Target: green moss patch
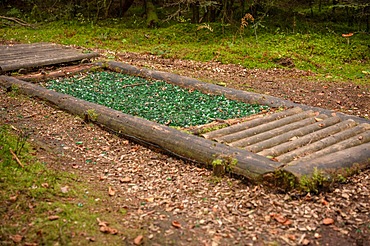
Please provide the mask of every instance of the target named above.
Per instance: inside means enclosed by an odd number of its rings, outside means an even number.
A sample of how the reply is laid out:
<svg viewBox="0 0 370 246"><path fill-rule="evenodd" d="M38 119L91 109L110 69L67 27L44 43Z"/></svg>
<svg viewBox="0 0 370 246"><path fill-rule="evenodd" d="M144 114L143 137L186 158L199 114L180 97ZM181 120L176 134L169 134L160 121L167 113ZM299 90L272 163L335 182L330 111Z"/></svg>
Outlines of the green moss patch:
<svg viewBox="0 0 370 246"><path fill-rule="evenodd" d="M257 113L268 108L267 106L253 105L227 99L223 96L209 95L196 91L189 90L161 81L153 81L127 75L106 71L101 72L95 72L57 80L52 80L47 83L47 88L63 93L91 102L106 106L124 113L141 117L162 124L173 126L185 127L204 124L211 122L217 119L226 119L243 117Z"/></svg>

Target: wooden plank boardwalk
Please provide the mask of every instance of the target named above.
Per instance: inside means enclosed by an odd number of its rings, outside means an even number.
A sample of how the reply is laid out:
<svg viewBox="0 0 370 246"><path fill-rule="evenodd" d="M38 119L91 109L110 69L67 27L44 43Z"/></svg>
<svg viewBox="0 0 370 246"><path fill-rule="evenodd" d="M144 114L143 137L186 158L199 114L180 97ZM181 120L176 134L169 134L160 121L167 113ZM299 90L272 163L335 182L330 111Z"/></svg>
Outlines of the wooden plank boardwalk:
<svg viewBox="0 0 370 246"><path fill-rule="evenodd" d="M34 43L30 44L24 44L4 45L0 45L0 73L3 73L13 71L17 71L21 69L31 70L31 69L44 66L79 61L86 59L90 59L98 56L98 54L94 52L88 53L84 53L79 50L69 47L55 44L51 43Z"/></svg>

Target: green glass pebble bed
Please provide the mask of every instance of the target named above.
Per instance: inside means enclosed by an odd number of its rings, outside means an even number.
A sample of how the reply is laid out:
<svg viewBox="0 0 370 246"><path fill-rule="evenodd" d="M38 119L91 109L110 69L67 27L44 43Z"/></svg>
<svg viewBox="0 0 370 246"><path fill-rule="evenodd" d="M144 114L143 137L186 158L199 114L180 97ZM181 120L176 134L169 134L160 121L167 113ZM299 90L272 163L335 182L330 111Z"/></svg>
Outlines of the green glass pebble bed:
<svg viewBox="0 0 370 246"><path fill-rule="evenodd" d="M104 70L103 72L93 72L72 77L48 81L46 87L50 89L63 93L91 102L106 106L130 115L137 116L162 124L179 127L186 127L205 124L213 121L216 119L223 119L238 118L257 113L268 108L268 106L252 105L241 102L230 100L222 96L209 95L196 91L192 91L161 81L155 81Z"/></svg>

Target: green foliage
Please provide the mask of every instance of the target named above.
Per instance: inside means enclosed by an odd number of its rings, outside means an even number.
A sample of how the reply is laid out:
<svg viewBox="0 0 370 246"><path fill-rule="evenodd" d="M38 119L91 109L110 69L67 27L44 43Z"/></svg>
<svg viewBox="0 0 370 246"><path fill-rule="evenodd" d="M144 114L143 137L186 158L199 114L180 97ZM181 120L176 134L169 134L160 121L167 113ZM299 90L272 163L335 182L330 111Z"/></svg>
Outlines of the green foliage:
<svg viewBox="0 0 370 246"><path fill-rule="evenodd" d="M173 24L161 24L162 28L150 29L143 27L145 20L138 17L129 16L125 19L111 19L106 21L81 23L77 21L62 21L42 24L35 30L24 28L1 28L0 33L0 40L11 40L23 42L54 42L68 45L72 44L90 48L108 49L117 52L139 52L152 54L170 58L189 59L199 61L218 61L222 63L229 63L240 64L247 68L277 68L282 67L278 61L284 58L291 60L295 68L313 72L317 74L316 79L345 80L350 79L358 83L366 83L369 79L370 75L362 72L368 70L370 59L369 45L370 41L370 35L359 31L349 38L349 42L340 34L352 31L350 29L337 31L338 27L317 23L306 24L299 29L295 27L294 32L290 29L286 29L266 23L264 28L258 28L258 42L256 39L252 25L247 26L241 34L239 28L234 26L225 27L218 23L210 23L206 25L210 28L202 28L198 30L199 25L187 23Z"/></svg>
<svg viewBox="0 0 370 246"><path fill-rule="evenodd" d="M122 217L126 215L126 211L122 209L116 213L105 212L108 205L100 202L104 196L94 187L89 187L76 181L77 177L70 173L48 168L46 164L37 161L32 155L32 148L25 140L25 136L18 136L11 133L9 126L0 126L0 215L1 219L0 228L0 236L2 243L12 244L10 237L19 234L23 237L22 244L52 245L75 245L83 242L88 243L86 236L94 235L95 240L98 244L121 245L123 240L119 237L113 237L98 232L97 217L115 222L114 218L118 216ZM112 223L113 227L122 231L128 238L138 233L136 229L121 230L118 224ZM19 165L13 158L10 149L17 150L17 156L24 166ZM54 220L49 218L51 216L59 216Z"/></svg>

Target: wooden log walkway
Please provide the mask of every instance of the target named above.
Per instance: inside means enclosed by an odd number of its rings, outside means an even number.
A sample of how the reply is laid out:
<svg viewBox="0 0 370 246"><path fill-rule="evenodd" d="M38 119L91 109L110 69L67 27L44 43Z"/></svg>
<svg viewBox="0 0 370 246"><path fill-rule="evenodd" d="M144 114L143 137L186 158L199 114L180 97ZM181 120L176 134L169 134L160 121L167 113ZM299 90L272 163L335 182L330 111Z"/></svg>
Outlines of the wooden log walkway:
<svg viewBox="0 0 370 246"><path fill-rule="evenodd" d="M4 45L0 45L0 74L4 74L6 72L14 71L18 71L21 69L29 70L40 67L45 66L71 62L80 61L84 59L90 59L98 56L98 53L92 52L84 53L80 50L65 46L49 43L35 43L31 44L24 44Z"/></svg>

